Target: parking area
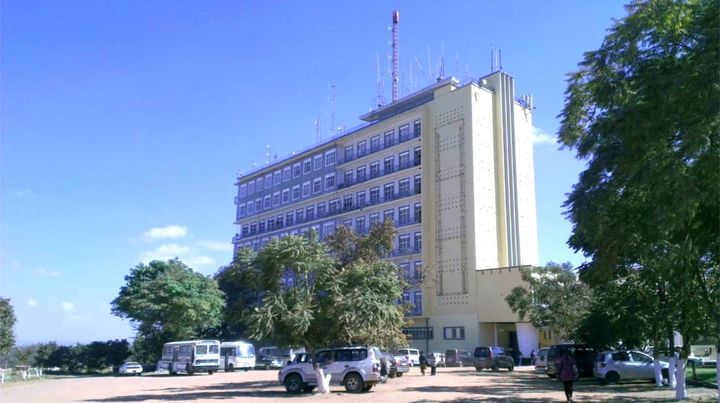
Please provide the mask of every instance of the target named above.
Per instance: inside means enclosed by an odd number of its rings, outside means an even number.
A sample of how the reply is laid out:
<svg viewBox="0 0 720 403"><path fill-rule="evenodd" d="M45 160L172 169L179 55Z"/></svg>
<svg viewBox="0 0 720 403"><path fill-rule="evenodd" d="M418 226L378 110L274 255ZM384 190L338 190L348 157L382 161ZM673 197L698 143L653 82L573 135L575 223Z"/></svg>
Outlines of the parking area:
<svg viewBox="0 0 720 403"><path fill-rule="evenodd" d="M522 367L511 373L485 371L478 373L472 368L439 368L436 376L422 376L416 366L406 375L376 386L371 392L360 394L348 394L339 386L331 386L332 393L325 395L311 394L289 395L277 381L277 370L243 372L170 376L165 374L144 374L140 377L91 377L55 379L51 378L25 383L17 383L0 387L0 398L4 403L45 401L60 402L162 402L173 401L216 402L222 400L237 400L245 402L302 401L394 402L494 401L499 402L513 401L532 402L565 401L561 383L535 373L528 367ZM577 382L575 401L649 402L672 401L675 393L668 388L657 389L649 382L622 383L617 385L599 385L597 381L588 379ZM691 387L689 391L689 401L717 402L717 390Z"/></svg>

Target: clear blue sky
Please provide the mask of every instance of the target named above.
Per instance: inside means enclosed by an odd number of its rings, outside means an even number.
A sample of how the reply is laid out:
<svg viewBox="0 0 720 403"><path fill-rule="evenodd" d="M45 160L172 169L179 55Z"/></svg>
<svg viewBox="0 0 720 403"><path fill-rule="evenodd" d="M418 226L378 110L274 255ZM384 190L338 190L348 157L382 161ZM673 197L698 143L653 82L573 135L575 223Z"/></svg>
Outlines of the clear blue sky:
<svg viewBox="0 0 720 403"><path fill-rule="evenodd" d="M571 229L560 207L584 164L553 143L566 88L565 74L576 69L584 51L598 48L613 19L626 15L621 1L374 1L370 2L302 1L48 1L6 0L2 2L1 51L1 262L0 295L11 298L18 320L15 330L18 344L52 340L68 343L131 337L130 324L110 315L110 306L130 269L144 260L177 256L202 273L211 274L231 260L236 172L265 162L266 144L280 157L315 143L315 118L320 116L323 136L330 135L330 84L336 84L336 123L350 127L359 123L358 116L368 111L376 94L378 53L387 97L391 97L387 64L392 9L400 9L400 49L401 93L427 85L436 74L438 60L443 53L447 75L479 77L489 73L489 47L502 48L503 69L516 78L516 94L535 94L534 124L539 138L534 148L540 254L541 261L583 261L565 245Z"/></svg>

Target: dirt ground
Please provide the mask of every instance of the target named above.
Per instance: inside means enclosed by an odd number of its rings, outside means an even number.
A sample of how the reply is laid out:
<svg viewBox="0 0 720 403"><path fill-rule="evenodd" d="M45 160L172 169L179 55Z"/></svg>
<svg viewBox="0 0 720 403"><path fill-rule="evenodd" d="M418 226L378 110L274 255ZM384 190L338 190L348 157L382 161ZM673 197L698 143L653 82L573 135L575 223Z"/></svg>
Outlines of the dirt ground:
<svg viewBox="0 0 720 403"><path fill-rule="evenodd" d="M314 394L288 395L277 381L277 371L259 371L171 376L164 374L145 374L140 377L120 377L52 378L27 382L16 382L0 386L0 400L4 403L27 402L157 402L175 401L214 402L222 400L232 400L246 402L303 401L390 402L444 402L481 401L504 402L548 402L565 400L560 383L534 372L529 368L519 368L514 372L477 372L472 368L439 368L436 376L421 376L419 369L415 368L405 375L374 387L370 392L357 395L346 393L341 386L331 386L332 393L324 395ZM615 402L647 402L672 401L675 392L667 388L658 389L648 382L602 386L595 380L586 379L576 383L574 400L578 402L610 401ZM716 390L689 387L689 401L716 402L718 398Z"/></svg>

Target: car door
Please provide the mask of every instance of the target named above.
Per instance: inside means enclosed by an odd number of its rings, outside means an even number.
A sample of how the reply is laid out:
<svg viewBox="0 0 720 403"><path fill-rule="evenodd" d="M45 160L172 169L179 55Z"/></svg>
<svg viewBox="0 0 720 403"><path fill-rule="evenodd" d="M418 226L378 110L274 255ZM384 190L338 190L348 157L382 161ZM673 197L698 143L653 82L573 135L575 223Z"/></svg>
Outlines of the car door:
<svg viewBox="0 0 720 403"><path fill-rule="evenodd" d="M342 382L343 376L346 369L348 368L349 364L348 360L349 352L347 349L339 349L334 351L333 359L325 368L325 374L331 374L331 383L338 384Z"/></svg>
<svg viewBox="0 0 720 403"><path fill-rule="evenodd" d="M634 378L639 379L650 379L654 378L654 364L652 358L640 352L632 351L630 354L633 364Z"/></svg>
<svg viewBox="0 0 720 403"><path fill-rule="evenodd" d="M630 357L628 352L620 351L612 354L613 363L614 369L619 374L621 379L632 379L634 376L634 371L632 366Z"/></svg>

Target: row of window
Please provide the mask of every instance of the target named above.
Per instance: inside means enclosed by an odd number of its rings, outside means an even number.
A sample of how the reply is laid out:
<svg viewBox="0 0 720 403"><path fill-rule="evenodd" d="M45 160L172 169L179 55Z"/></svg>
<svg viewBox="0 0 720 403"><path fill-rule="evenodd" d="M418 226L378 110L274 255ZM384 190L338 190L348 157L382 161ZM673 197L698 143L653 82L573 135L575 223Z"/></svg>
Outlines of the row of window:
<svg viewBox="0 0 720 403"><path fill-rule="evenodd" d="M383 133L382 138L380 134L373 136L369 140L362 140L353 145L346 146L344 150L343 158L339 163L345 163L372 153L388 148L392 146L409 140L412 138L419 137L421 133L421 125L420 120L413 121L413 132L410 131L410 124L405 124L399 127L396 137L394 128Z"/></svg>
<svg viewBox="0 0 720 403"><path fill-rule="evenodd" d="M430 340L434 339L433 331L433 327L408 327L403 329L403 333L409 336L413 340ZM443 327L443 338L446 340L465 340L465 328L460 326L455 326L453 327Z"/></svg>
<svg viewBox="0 0 720 403"><path fill-rule="evenodd" d="M413 152L412 158L409 150L398 154L396 164L396 156L392 155L383 159L382 164L379 160L358 166L354 169L345 170L343 174L343 182L338 188L343 188L385 175L409 168L413 166L417 166L421 164L421 151L420 147L416 147Z"/></svg>
<svg viewBox="0 0 720 403"><path fill-rule="evenodd" d="M239 203L237 212L238 218L240 218L264 211L270 210L279 206L304 198L320 193L324 190L331 190L335 188L336 182L335 174L331 173L323 177L314 178L312 182L308 181L300 185L296 185L291 188L286 188L281 191L277 191L270 195L269 194L244 203Z"/></svg>
<svg viewBox="0 0 720 403"><path fill-rule="evenodd" d="M411 316L422 316L422 290L412 291L412 302L411 299L411 293L407 291L402 293L402 303L410 306L410 310L408 314Z"/></svg>
<svg viewBox="0 0 720 403"><path fill-rule="evenodd" d="M239 196L240 198L260 192L264 189L269 189L282 183L301 176L310 174L314 171L320 170L324 167L328 167L334 165L336 161L336 152L334 149L324 152L324 164L323 161L323 154L318 154L301 162L277 170L273 173L270 173L245 183L240 184L239 189Z"/></svg>

